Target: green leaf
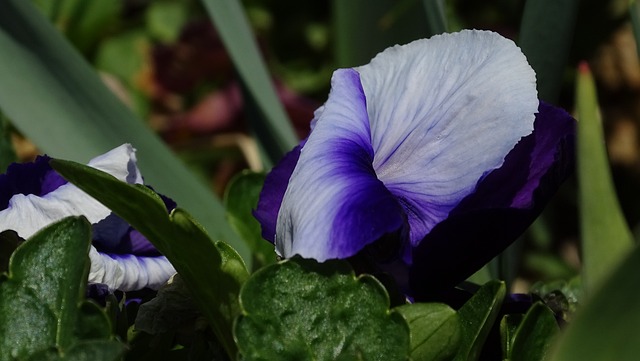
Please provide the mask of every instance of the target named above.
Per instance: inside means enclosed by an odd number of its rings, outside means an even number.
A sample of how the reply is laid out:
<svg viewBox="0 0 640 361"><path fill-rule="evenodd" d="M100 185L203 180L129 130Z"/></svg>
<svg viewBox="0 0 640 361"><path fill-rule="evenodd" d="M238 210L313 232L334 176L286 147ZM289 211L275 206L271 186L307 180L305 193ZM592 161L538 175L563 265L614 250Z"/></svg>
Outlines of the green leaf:
<svg viewBox="0 0 640 361"><path fill-rule="evenodd" d="M348 264L344 261L332 260L321 263L296 257L292 259L260 269L244 285L240 297L243 313L237 320L234 331L242 360L254 360L407 360L409 351L409 330L403 317L396 312L389 311L389 298L383 286L374 278L367 275L356 277Z"/></svg>
<svg viewBox="0 0 640 361"><path fill-rule="evenodd" d="M519 314L506 314L500 322L500 334L502 350L503 359L508 361L513 345L514 336L518 327L522 321L525 315Z"/></svg>
<svg viewBox="0 0 640 361"><path fill-rule="evenodd" d="M587 293L591 292L611 271L621 259L631 248L633 244L633 237L627 225L616 197L610 172L601 121L597 104L595 84L587 65L583 62L578 73L577 86L577 108L578 128L577 148L578 178L580 202L579 204L582 245L583 275L584 288Z"/></svg>
<svg viewBox="0 0 640 361"><path fill-rule="evenodd" d="M498 281L491 281L482 286L473 297L462 306L458 312L460 317L462 334L460 347L455 359L455 361L470 361L477 360L481 351L488 334L497 318L506 293L506 287L504 282Z"/></svg>
<svg viewBox="0 0 640 361"><path fill-rule="evenodd" d="M416 303L396 307L395 310L402 314L409 325L411 343L411 359L415 361L439 361L449 360L454 357L458 349L460 341L460 321L457 312L447 305L438 303Z"/></svg>
<svg viewBox="0 0 640 361"><path fill-rule="evenodd" d="M15 126L42 150L52 156L84 162L124 143L131 142L138 150L137 156L146 181L161 193L170 195L178 204L189 209L215 237L230 242L244 257L249 255L247 248L224 219L225 213L219 201L153 133L103 85L97 74L29 1L17 0L0 1L0 83L0 108L12 121Z"/></svg>
<svg viewBox="0 0 640 361"><path fill-rule="evenodd" d="M633 361L637 360L640 353L640 345L637 341L640 322L640 291L637 286L640 282L640 248L636 247L630 256L620 263L607 279L603 280L600 288L592 294L585 304L577 311L575 317L564 331L550 361L597 361L602 360Z"/></svg>
<svg viewBox="0 0 640 361"><path fill-rule="evenodd" d="M74 336L81 340L104 339L111 337L111 323L104 310L93 301L83 301L79 307L79 315L76 321Z"/></svg>
<svg viewBox="0 0 640 361"><path fill-rule="evenodd" d="M263 148L267 153L272 163L276 164L281 157L298 144L298 140L289 121L284 109L277 96L269 74L256 44L240 1L222 0L201 0L213 21L224 44L251 97L261 112L264 123L259 122L255 117L250 117L249 122Z"/></svg>
<svg viewBox="0 0 640 361"><path fill-rule="evenodd" d="M358 66L368 63L376 54L393 45L406 43L427 36L430 31L425 20L425 12L420 1L358 0L334 0L332 3L333 15L335 26L335 51L338 67L349 67Z"/></svg>
<svg viewBox="0 0 640 361"><path fill-rule="evenodd" d="M553 312L546 306L541 303L535 303L528 311L514 334L512 346L509 355L509 360L514 361L539 361L547 359L553 341L559 332L559 327Z"/></svg>
<svg viewBox="0 0 640 361"><path fill-rule="evenodd" d="M92 341L83 341L76 344L62 355L54 350L48 350L34 354L26 360L29 361L115 361L120 360L124 350L124 345L116 341L100 340L94 340Z"/></svg>
<svg viewBox="0 0 640 361"><path fill-rule="evenodd" d="M18 247L11 258L8 275L0 284L0 351L0 360L29 359L43 359L33 356L41 353L62 354L86 350L79 341L78 334L82 332L83 338L90 335L75 326L85 323L89 317L86 311L81 309L81 304L85 290L89 265L88 254L90 243L90 224L82 217L69 217L42 230ZM91 342L108 343L110 348L117 351L118 355L122 353L124 347L117 341L95 340ZM107 329L98 331L94 328L92 335L102 339L110 336L108 322L101 325ZM94 360L112 360L111 354L94 354Z"/></svg>
<svg viewBox="0 0 640 361"><path fill-rule="evenodd" d="M276 261L276 254L273 245L262 238L260 225L251 212L256 209L259 197L265 178L265 174L246 171L232 178L227 187L223 200L227 213L227 218L229 222L234 228L249 245L253 255L253 268L257 269Z"/></svg>
<svg viewBox="0 0 640 361"><path fill-rule="evenodd" d="M137 332L142 331L153 335L164 333L172 333L195 321L199 315L193 302L190 292L178 273L170 280L168 284L161 288L153 299L143 304L141 304L135 321L135 328Z"/></svg>
<svg viewBox="0 0 640 361"><path fill-rule="evenodd" d="M444 0L422 0L426 15L426 22L428 26L429 30L429 36L431 36L447 32L447 21L445 15L444 4Z"/></svg>
<svg viewBox="0 0 640 361"><path fill-rule="evenodd" d="M232 336L232 323L239 312L238 295L242 284L248 276L248 272L242 259L233 248L222 242L215 242L211 240L204 229L184 210L177 208L169 216L160 197L150 189L142 185L133 185L120 181L108 174L87 166L73 162L54 159L50 165L69 181L102 203L144 235L163 254L167 257L188 286L196 304L210 323L216 335L229 355L234 358L235 346Z"/></svg>
<svg viewBox="0 0 640 361"><path fill-rule="evenodd" d="M557 102L562 84L563 76L571 47L573 37L579 0L528 0L526 2L520 28L519 45L536 73L539 98L552 103Z"/></svg>

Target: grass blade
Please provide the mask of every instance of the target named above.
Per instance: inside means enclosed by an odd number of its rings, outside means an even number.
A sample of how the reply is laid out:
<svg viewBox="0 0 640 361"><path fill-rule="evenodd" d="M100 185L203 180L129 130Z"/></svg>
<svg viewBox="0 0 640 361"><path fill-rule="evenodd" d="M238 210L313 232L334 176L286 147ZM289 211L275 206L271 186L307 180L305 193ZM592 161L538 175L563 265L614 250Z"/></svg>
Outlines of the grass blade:
<svg viewBox="0 0 640 361"><path fill-rule="evenodd" d="M640 248L636 248L632 254L621 264L617 268L602 286L576 313L575 318L565 330L550 361L597 361L602 360L633 361L637 360L640 353L640 345L637 341L638 330L640 323L640 291L636 285L640 284Z"/></svg>
<svg viewBox="0 0 640 361"><path fill-rule="evenodd" d="M583 264L583 283L586 290L593 290L614 267L624 254L630 250L633 244L633 239L618 203L613 185L607 158L601 121L599 115L594 81L587 65L582 63L578 72L577 88L578 132L578 173L580 204L580 212Z"/></svg>
<svg viewBox="0 0 640 361"><path fill-rule="evenodd" d="M335 51L338 67L351 67L366 64L378 53L388 47L397 44L403 44L427 36L429 32L425 18L425 12L420 2L407 0L398 1L378 0L351 0L347 1L336 0L332 2L336 46Z"/></svg>
<svg viewBox="0 0 640 361"><path fill-rule="evenodd" d="M532 67L536 71L539 97L551 103L557 102L570 49L574 31L576 15L578 7L578 0L528 0L525 5L520 31L519 45L522 49Z"/></svg>
<svg viewBox="0 0 640 361"><path fill-rule="evenodd" d="M444 4L444 0L423 0L423 5L425 9L426 15L426 19L427 25L429 29L429 36L431 36L442 33L447 32L447 23L445 15Z"/></svg>
<svg viewBox="0 0 640 361"><path fill-rule="evenodd" d="M261 111L262 117L254 117L250 117L251 126L255 129L259 141L274 164L287 152L297 145L298 141L282 105L277 97L269 74L260 54L242 7L241 2L224 0L201 0L214 23L223 42L253 101ZM260 123L260 118L265 119Z"/></svg>

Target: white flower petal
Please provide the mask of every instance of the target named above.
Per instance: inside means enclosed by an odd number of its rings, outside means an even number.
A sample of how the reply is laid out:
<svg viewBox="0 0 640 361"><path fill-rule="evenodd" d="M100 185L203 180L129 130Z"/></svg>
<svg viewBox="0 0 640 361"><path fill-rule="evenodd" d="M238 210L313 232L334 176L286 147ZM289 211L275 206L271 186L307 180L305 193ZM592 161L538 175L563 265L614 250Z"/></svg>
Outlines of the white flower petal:
<svg viewBox="0 0 640 361"><path fill-rule="evenodd" d="M378 177L403 203L411 225L411 241L415 244L439 222L444 219L452 208L473 190L483 175L501 165L506 155L522 137L532 133L538 103L534 72L517 46L511 41L495 33L484 31L469 30L451 34L445 34L387 49L372 60L370 64L358 68L366 97L374 154L374 168Z"/></svg>
<svg viewBox="0 0 640 361"><path fill-rule="evenodd" d="M175 269L168 260L164 256L152 257L138 257L131 255L109 255L97 252L95 248L92 246L89 253L91 264L88 281L92 283L106 284L111 289L125 291L139 290L146 287L156 290L166 283L168 279L176 273Z"/></svg>

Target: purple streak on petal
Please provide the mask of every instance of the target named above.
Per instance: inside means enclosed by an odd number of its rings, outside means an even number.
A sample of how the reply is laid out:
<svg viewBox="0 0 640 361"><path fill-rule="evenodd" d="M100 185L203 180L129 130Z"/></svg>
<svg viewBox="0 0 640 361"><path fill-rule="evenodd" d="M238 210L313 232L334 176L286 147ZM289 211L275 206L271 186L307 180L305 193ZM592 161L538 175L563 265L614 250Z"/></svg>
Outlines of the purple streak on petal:
<svg viewBox="0 0 640 361"><path fill-rule="evenodd" d="M372 166L372 158L361 148L350 142L346 142L342 145L337 142L333 142L331 152L336 162L344 161L344 167L333 176L348 179L349 186L345 186L344 191L339 198L340 205L333 222L330 226L332 230L330 240L331 246L327 255L331 258L345 258L353 256L366 246L385 236L401 231L405 224L404 212L396 199L376 176ZM400 240L390 253L399 253L402 249L402 240Z"/></svg>
<svg viewBox="0 0 640 361"><path fill-rule="evenodd" d="M318 117L313 130L302 150L297 164L291 177L278 215L276 249L284 258L297 254L322 261L329 259L350 257L382 237L400 231L405 225L404 212L395 198L377 177L373 167L373 152L365 97L358 72L352 69L342 69L335 72L332 79L332 89L328 100L321 112L316 113Z"/></svg>
<svg viewBox="0 0 640 361"><path fill-rule="evenodd" d="M478 184L475 192L468 196L452 211L447 219L436 226L414 250L410 274L411 288L418 300L427 298L432 292L454 286L469 276L502 251L520 235L537 217L563 181L573 172L574 164L575 120L562 110L541 102L535 125L534 133L522 139L507 156L502 167L486 175Z"/></svg>
<svg viewBox="0 0 640 361"><path fill-rule="evenodd" d="M276 165L266 177L263 188L260 194L259 201L257 207L253 212L254 217L259 221L262 227L262 237L272 243L274 243L278 213L290 178L298 161L303 144L297 146L285 155L281 161Z"/></svg>
<svg viewBox="0 0 640 361"><path fill-rule="evenodd" d="M4 210L8 207L9 201L14 195L19 194L27 195L32 194L42 196L56 189L61 185L66 183L63 179L60 183L60 176L51 175L51 173L57 175L48 164L51 158L46 156L38 156L34 162L26 163L14 163L9 166L5 174L0 175L0 210Z"/></svg>

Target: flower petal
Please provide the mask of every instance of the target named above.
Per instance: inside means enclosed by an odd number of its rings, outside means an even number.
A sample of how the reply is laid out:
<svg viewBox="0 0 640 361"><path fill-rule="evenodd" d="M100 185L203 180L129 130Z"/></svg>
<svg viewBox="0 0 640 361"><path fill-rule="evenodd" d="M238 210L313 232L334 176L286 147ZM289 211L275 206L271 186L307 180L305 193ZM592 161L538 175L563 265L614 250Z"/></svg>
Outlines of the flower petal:
<svg viewBox="0 0 640 361"><path fill-rule="evenodd" d="M265 179L264 185L261 191L257 208L253 213L254 217L260 222L262 230L262 237L274 244L276 235L276 227L278 215L287 186L300 156L301 145L299 145L284 156L282 160L269 172Z"/></svg>
<svg viewBox="0 0 640 361"><path fill-rule="evenodd" d="M7 203L7 208L0 212L0 230L13 229L23 238L28 238L40 229L67 216L76 215L84 215L93 224L105 218L111 213L109 209L73 185L68 183L58 187L53 191L40 196L40 192L32 194L14 194ZM135 162L135 151L131 145L125 144L113 150L90 161L89 165L93 167L107 172L124 181L133 182L143 182ZM39 183L46 177L38 178ZM25 177L26 181L29 182L29 177ZM53 179L52 183L59 182Z"/></svg>
<svg viewBox="0 0 640 361"><path fill-rule="evenodd" d="M465 279L498 254L520 235L537 217L561 184L573 171L574 163L575 120L563 110L541 103L533 133L525 138L508 154L502 167L490 173L479 182L474 192L463 200L450 214L448 218L436 226L420 243L414 250L410 274L410 283L417 300L426 299L432 293L455 285Z"/></svg>
<svg viewBox="0 0 640 361"><path fill-rule="evenodd" d="M176 271L170 263L164 256L152 257L138 257L131 255L111 255L100 253L92 246L89 253L91 264L88 281L92 283L106 284L110 289L115 290L128 291L139 290L143 288L159 289Z"/></svg>
<svg viewBox="0 0 640 361"><path fill-rule="evenodd" d="M531 133L538 104L534 73L519 48L511 41L493 32L468 30L457 33L440 35L387 49L375 57L370 64L358 68L366 97L374 156L373 166L379 178L393 194L399 198L409 218L411 242L414 246L466 196L471 193L482 176L502 164L505 156L522 137Z"/></svg>
<svg viewBox="0 0 640 361"><path fill-rule="evenodd" d="M378 179L372 167L373 151L370 143L369 122L366 110L366 102L358 73L351 69L337 70L332 77L332 89L328 100L318 117L311 135L302 149L297 165L291 177L282 201L277 222L276 249L281 256L290 257L296 254L322 261L332 258L343 258L350 257L369 244L386 234L398 231L404 224L403 212L395 199Z"/></svg>

